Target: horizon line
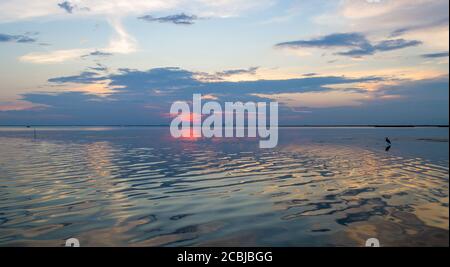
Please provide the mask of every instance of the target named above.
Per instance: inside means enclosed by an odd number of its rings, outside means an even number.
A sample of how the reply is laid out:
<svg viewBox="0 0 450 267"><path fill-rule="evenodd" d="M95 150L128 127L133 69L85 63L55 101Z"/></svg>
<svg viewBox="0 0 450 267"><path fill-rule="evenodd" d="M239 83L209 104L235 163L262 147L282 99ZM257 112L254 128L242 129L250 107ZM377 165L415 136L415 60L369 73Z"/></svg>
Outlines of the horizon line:
<svg viewBox="0 0 450 267"><path fill-rule="evenodd" d="M294 125L278 125L279 128L285 127L399 127L403 128L426 127L444 127L448 128L450 124L315 124L311 125L305 124L301 124L297 125L293 124ZM6 124L4 125L0 125L0 127L171 127L167 124ZM224 124L222 127L226 127ZM246 125L245 128L249 128ZM235 127L235 125L232 126Z"/></svg>

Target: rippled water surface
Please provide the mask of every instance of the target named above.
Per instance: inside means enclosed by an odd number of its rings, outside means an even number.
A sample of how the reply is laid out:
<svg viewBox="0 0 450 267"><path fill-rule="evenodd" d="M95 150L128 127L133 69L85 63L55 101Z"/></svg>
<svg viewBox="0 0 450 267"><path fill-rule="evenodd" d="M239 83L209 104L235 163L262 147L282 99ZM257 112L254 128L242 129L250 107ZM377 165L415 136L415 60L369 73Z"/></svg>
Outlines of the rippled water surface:
<svg viewBox="0 0 450 267"><path fill-rule="evenodd" d="M448 128L280 128L279 146L274 149L260 149L256 139L189 139L175 140L170 137L168 128L144 127L139 128L71 127L37 128L37 137L33 139L33 129L0 127L0 246L62 246L66 238L77 237L83 246L362 246L367 238L376 237L386 246L448 246L449 214L449 171ZM394 144L386 151L384 136L389 136Z"/></svg>

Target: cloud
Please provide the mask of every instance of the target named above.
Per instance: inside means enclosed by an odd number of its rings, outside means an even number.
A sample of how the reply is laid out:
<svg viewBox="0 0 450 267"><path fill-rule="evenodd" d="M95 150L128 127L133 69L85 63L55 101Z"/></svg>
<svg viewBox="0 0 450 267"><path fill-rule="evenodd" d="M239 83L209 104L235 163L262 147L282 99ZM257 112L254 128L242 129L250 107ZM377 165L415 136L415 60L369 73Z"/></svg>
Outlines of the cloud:
<svg viewBox="0 0 450 267"><path fill-rule="evenodd" d="M444 104L446 102L448 107L448 94L449 78L448 74L436 77L424 79L413 81L408 80L401 83L400 84L385 86L381 88L376 93L385 96L400 95L404 96L406 101L411 101L411 104L418 102L423 101L425 106L427 101L434 100L443 100Z"/></svg>
<svg viewBox="0 0 450 267"><path fill-rule="evenodd" d="M376 53L377 52L382 52L395 50L410 47L417 46L421 44L421 42L420 41L412 40L410 41L402 39L396 39L394 40L388 40L382 41L376 45L363 48L354 49L346 52L341 52L337 54L339 55L357 57L361 56L372 55Z"/></svg>
<svg viewBox="0 0 450 267"><path fill-rule="evenodd" d="M377 51L388 51L406 48L408 47L417 46L423 43L420 41L414 40L394 39L392 40L385 40L380 42L373 47Z"/></svg>
<svg viewBox="0 0 450 267"><path fill-rule="evenodd" d="M289 106L293 112L307 108L308 113L301 116L295 116L288 112L280 113L280 122L288 124L284 116L296 118L293 124L409 124L448 124L449 120L448 111L449 105L448 101L449 93L448 88L449 84L448 75L438 77L413 81L407 80L394 85L385 86L374 92L339 91L339 90L319 92L272 95L267 95L268 99L276 100ZM411 110L411 106L416 107Z"/></svg>
<svg viewBox="0 0 450 267"><path fill-rule="evenodd" d="M221 81L225 78L232 77L230 76L245 75L255 75L257 70L260 68L258 67L249 67L251 68L243 69L236 69L226 70L218 72L212 73L206 73L202 72L196 73L196 78L207 81Z"/></svg>
<svg viewBox="0 0 450 267"><path fill-rule="evenodd" d="M29 124L33 122L54 124L167 124L169 120L166 115L172 102L181 100L190 101L193 93L200 93L205 96L211 96L221 102L228 101L280 101L280 124L358 124L393 123L418 124L429 123L448 124L448 76L416 81L400 81L394 86L384 86L375 91L358 88L360 84L386 81L379 77L366 77L352 78L341 76L318 76L279 80L233 81L218 81L210 82L197 79L198 73L178 68L167 68L155 68L145 71L129 69L122 69L114 73L99 72L91 70L76 75L52 78L48 81L56 86L66 87L75 84L84 85L85 90L57 92L22 94L22 101L47 108L38 110L11 110L1 112L0 124L17 123ZM96 84L107 85L101 90L108 93L106 97L96 92ZM307 113L297 111L305 107L309 108ZM411 110L411 105L418 107Z"/></svg>
<svg viewBox="0 0 450 267"><path fill-rule="evenodd" d="M92 83L98 81L105 80L105 78L99 77L98 73L97 72L93 72L85 71L78 75L54 78L49 79L48 81L52 83L80 83L85 84Z"/></svg>
<svg viewBox="0 0 450 267"><path fill-rule="evenodd" d="M58 6L66 11L67 13L72 14L72 13L75 8L75 6L68 1L63 1L65 2L58 3Z"/></svg>
<svg viewBox="0 0 450 267"><path fill-rule="evenodd" d="M61 2L56 0L40 1L16 0L0 1L0 22L11 22L39 18L49 18L54 20L58 20L64 18L60 14L62 9L76 17L81 16L102 16L109 22L115 33L107 46L101 49L103 53L120 54L128 54L138 51L138 44L135 38L129 34L123 25L122 20L131 15L138 15L150 12L165 12L177 10L186 10L192 13L199 14L210 17L222 17L235 16L250 9L265 8L272 5L272 0L236 0L208 1L172 0L174 1L158 0L135 0L131 1L127 0L92 0L88 1L78 0L65 1ZM20 60L33 63L59 63L68 60L72 60L77 58L86 54L77 54L81 49L70 49L45 52L34 52L20 57ZM156 21L163 22L168 22L178 24L192 24L199 17L192 15L187 15L183 13L177 15L155 18ZM24 42L28 39L20 39ZM93 48L86 51L95 50Z"/></svg>
<svg viewBox="0 0 450 267"><path fill-rule="evenodd" d="M198 73L178 68L156 68L145 71L126 69L121 69L116 73L111 74L94 71L85 71L77 75L49 78L49 83L66 87L71 85L74 91L24 94L22 100L38 105L49 107L38 114L23 111L22 116L32 118L38 115L42 117L48 117L48 123L61 122L50 118L64 118L65 123L167 123L167 117L163 116L169 109L172 102L179 100L191 101L193 93L200 93L205 96L213 97L222 101L254 101L265 99L254 95L255 94L293 93L300 92L326 92L332 90L326 86L331 84L354 83L379 80L375 77L367 77L355 79L343 77L313 77L283 80L267 80L232 82L227 81L215 82L202 81L195 78ZM107 93L107 98L91 90L98 90L94 86L86 89L86 85L102 84L108 83L109 91L102 91ZM86 90L82 91L74 88L75 84L82 84Z"/></svg>
<svg viewBox="0 0 450 267"><path fill-rule="evenodd" d="M179 25L191 25L195 23L195 21L199 19L197 16L193 15L186 15L185 13L182 13L178 14L161 17L154 17L150 15L146 15L137 18L148 22L171 23Z"/></svg>
<svg viewBox="0 0 450 267"><path fill-rule="evenodd" d="M420 55L424 58L438 58L449 57L449 52L447 51L448 52L444 52L432 53Z"/></svg>
<svg viewBox="0 0 450 267"><path fill-rule="evenodd" d="M33 38L25 35L14 35L4 34L0 33L0 43L3 42L23 43L32 43L36 42L36 39Z"/></svg>
<svg viewBox="0 0 450 267"><path fill-rule="evenodd" d="M103 52L96 50L98 51L92 52L88 55L95 56L109 56L113 54L111 53Z"/></svg>
<svg viewBox="0 0 450 267"><path fill-rule="evenodd" d="M378 77L351 78L330 76L328 77L304 77L295 79L275 80L237 81L210 81L198 79L198 75L204 73L192 72L184 69L167 67L169 68L156 68L145 71L126 69L120 69L118 73L104 74L92 71L85 71L77 75L58 77L47 80L51 83L56 83L60 84L69 83L79 83L86 84L110 81L109 85L116 88L114 91L114 98L120 99L131 94L135 97L142 99L146 97L156 96L160 98L159 103L163 98L166 101L183 98L188 99L192 97L192 94L197 92L206 95L220 95L226 98L245 98L255 93L264 93L268 94L275 93L308 92L329 91L329 86L337 84L351 84L380 81L382 79Z"/></svg>
<svg viewBox="0 0 450 267"><path fill-rule="evenodd" d="M60 63L71 60L74 60L91 56L110 56L116 53L121 54L127 54L135 52L137 49L137 41L131 36L128 33L125 29L120 18L112 18L108 20L115 32L115 34L111 39L108 45L100 50L91 48L73 49L58 50L46 52L33 52L19 57L19 60L25 62L39 64L47 64Z"/></svg>
<svg viewBox="0 0 450 267"><path fill-rule="evenodd" d="M391 32L390 37L397 37L405 34L411 32L425 30L435 28L437 27L448 26L448 17L426 23L409 26L406 26L401 28L395 29L395 30Z"/></svg>
<svg viewBox="0 0 450 267"><path fill-rule="evenodd" d="M68 1L65 1L57 4L59 8L63 9L66 12L70 14L73 14L75 10L80 11L90 11L90 8L88 7L81 7ZM77 0L73 0L75 1Z"/></svg>
<svg viewBox="0 0 450 267"><path fill-rule="evenodd" d="M378 37L387 36L394 38L401 36L406 39L419 40L430 48L442 50L448 49L448 43L449 1L439 0L419 0L415 1L405 0L385 0L377 1L355 0L342 0L337 3L334 8L318 15L313 20L316 24L334 29L334 31L350 30L354 32L364 32Z"/></svg>
<svg viewBox="0 0 450 267"><path fill-rule="evenodd" d="M170 12L182 10L203 17L226 17L237 16L249 10L255 10L268 8L274 4L274 0L224 0L216 1L198 0L194 1L190 0L173 0L169 1L165 0L92 0L69 0L71 1L51 0L34 1L24 0L9 0L7 1L0 1L0 22L7 22L46 17L54 19L60 19L62 7L67 13L67 8L72 11L72 16L93 16L116 17L137 16L150 13L163 12ZM62 3L63 7L57 5Z"/></svg>
<svg viewBox="0 0 450 267"><path fill-rule="evenodd" d="M25 101L15 101L13 102L0 102L0 112L3 111L15 111L30 110L34 110L43 109L47 107L48 106L42 105L38 105Z"/></svg>
<svg viewBox="0 0 450 267"><path fill-rule="evenodd" d="M239 69L227 70L220 72L216 72L217 75L224 77L235 75L246 74L250 74L254 75L259 68L260 67L251 67L247 69Z"/></svg>
<svg viewBox="0 0 450 267"><path fill-rule="evenodd" d="M413 40L395 39L383 40L373 45L362 33L336 33L309 40L300 40L280 43L276 44L276 47L285 47L297 49L302 48L319 48L323 49L334 48L343 48L350 49L347 51L335 53L339 55L357 57L371 55L376 54L374 53L400 49L408 47L420 45L420 41Z"/></svg>
<svg viewBox="0 0 450 267"><path fill-rule="evenodd" d="M301 108L319 108L342 107L359 106L361 105L370 98L370 95L365 92L351 91L343 91L335 90L333 91L315 92L293 93L271 94L255 94L255 96L272 100L272 101L276 101L289 107L294 109Z"/></svg>
<svg viewBox="0 0 450 267"><path fill-rule="evenodd" d="M89 67L89 69L96 71L108 71L108 67L102 64L98 63L97 63L95 67Z"/></svg>
<svg viewBox="0 0 450 267"><path fill-rule="evenodd" d="M126 30L120 18L109 18L108 21L114 30L116 34L111 39L108 46L102 49L104 51L102 52L111 53L128 54L137 51L137 42L134 37L129 34Z"/></svg>
<svg viewBox="0 0 450 267"><path fill-rule="evenodd" d="M59 50L47 52L33 52L19 57L19 61L38 64L46 64L61 63L65 61L72 60L79 58L89 52L89 49L69 49L67 50Z"/></svg>
<svg viewBox="0 0 450 267"><path fill-rule="evenodd" d="M85 57L93 56L100 57L106 57L114 55L112 53L104 52L97 50L92 52L91 52L87 54L80 56L84 58Z"/></svg>
<svg viewBox="0 0 450 267"><path fill-rule="evenodd" d="M320 75L317 73L306 73L302 75L305 77L310 77Z"/></svg>
<svg viewBox="0 0 450 267"><path fill-rule="evenodd" d="M448 24L448 14L449 2L437 0L421 0L417 1L403 0L370 2L365 0L353 0L349 1L342 1L337 11L340 15L352 25L367 30L399 29L414 30L421 28L435 27L444 23Z"/></svg>
<svg viewBox="0 0 450 267"><path fill-rule="evenodd" d="M113 53L96 50L92 51L91 49L69 49L65 50L58 50L46 52L35 52L29 53L18 58L20 61L29 63L40 64L49 64L60 63L72 60L89 57L91 56L102 57L112 56ZM121 51L121 49L108 47L109 48L104 48L109 51L113 51L117 52ZM128 50L125 51L128 52Z"/></svg>
<svg viewBox="0 0 450 267"><path fill-rule="evenodd" d="M362 49L366 49L371 46L371 45L364 35L360 33L336 33L309 40L302 40L279 43L276 46L282 47L290 47L294 48L307 47L317 47L321 48L338 47L356 47Z"/></svg>

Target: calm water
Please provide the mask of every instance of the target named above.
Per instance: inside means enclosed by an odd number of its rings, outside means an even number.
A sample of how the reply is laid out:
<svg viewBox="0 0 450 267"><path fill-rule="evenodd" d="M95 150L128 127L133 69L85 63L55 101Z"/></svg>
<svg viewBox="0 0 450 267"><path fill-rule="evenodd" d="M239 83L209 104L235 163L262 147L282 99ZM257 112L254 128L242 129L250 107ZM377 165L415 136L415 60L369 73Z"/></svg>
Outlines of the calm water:
<svg viewBox="0 0 450 267"><path fill-rule="evenodd" d="M191 139L175 140L170 137L168 128L84 128L70 127L38 128L36 141L31 129L0 127L0 246L62 246L66 238L77 237L83 246L346 246L362 246L367 238L376 237L386 246L448 246L449 238L449 165L448 128L281 128L279 144L275 149L259 149L257 139ZM385 152L384 136L389 136L393 142L391 149Z"/></svg>

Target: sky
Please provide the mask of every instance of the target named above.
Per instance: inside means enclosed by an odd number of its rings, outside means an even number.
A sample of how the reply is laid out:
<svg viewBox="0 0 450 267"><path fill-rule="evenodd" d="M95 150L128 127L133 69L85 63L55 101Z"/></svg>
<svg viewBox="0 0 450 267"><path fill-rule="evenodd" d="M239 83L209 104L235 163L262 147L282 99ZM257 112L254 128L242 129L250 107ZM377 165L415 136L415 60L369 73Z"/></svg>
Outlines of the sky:
<svg viewBox="0 0 450 267"><path fill-rule="evenodd" d="M279 123L285 125L394 124L448 124L449 92L449 0L177 0L0 0L0 125L55 125L168 124L172 119L168 112L172 103L178 101L191 101L194 93L202 94L205 100L228 101L277 101L279 105Z"/></svg>

